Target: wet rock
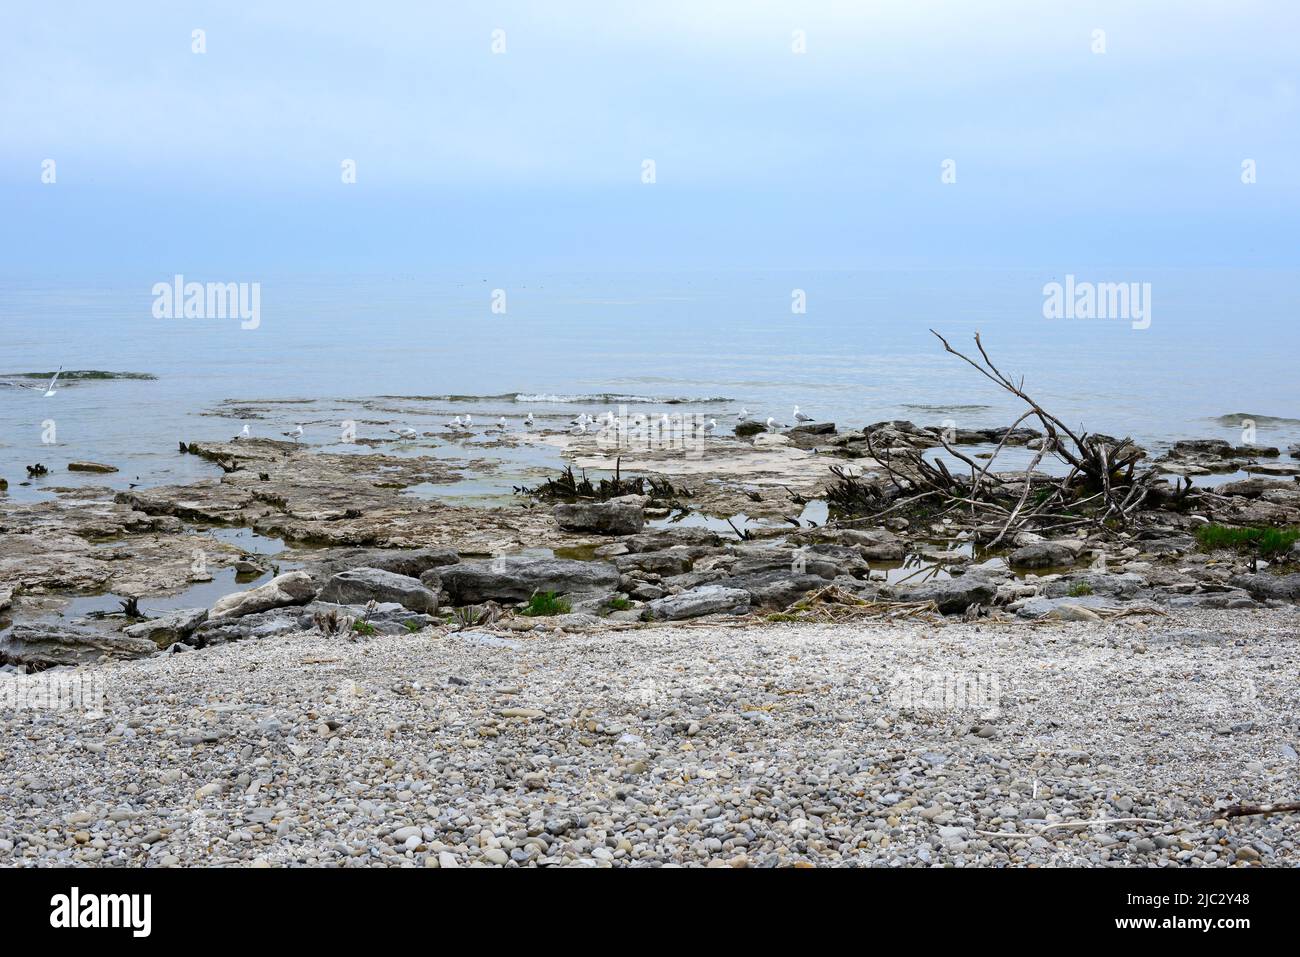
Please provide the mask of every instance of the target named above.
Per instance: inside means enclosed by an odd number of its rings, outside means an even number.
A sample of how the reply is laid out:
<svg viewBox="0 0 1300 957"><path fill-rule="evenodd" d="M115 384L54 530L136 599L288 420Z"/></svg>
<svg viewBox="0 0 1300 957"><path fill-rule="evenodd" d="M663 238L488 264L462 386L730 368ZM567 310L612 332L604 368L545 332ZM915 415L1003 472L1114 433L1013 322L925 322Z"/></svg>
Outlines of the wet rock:
<svg viewBox="0 0 1300 957"><path fill-rule="evenodd" d="M429 614L436 613L439 604L437 592L425 586L419 579L376 568L355 568L335 575L327 582L318 595L320 601L341 604L364 604L370 601L385 603L396 603L410 610Z"/></svg>
<svg viewBox="0 0 1300 957"><path fill-rule="evenodd" d="M39 668L87 665L105 659L142 657L158 653L158 646L149 640L65 622L53 621L39 621L16 624L0 642L0 663Z"/></svg>
<svg viewBox="0 0 1300 957"><path fill-rule="evenodd" d="M172 611L150 620L131 625L123 629L123 633L129 637L151 641L160 648L166 648L178 641L185 639L208 618L208 610L204 608L189 608Z"/></svg>
<svg viewBox="0 0 1300 957"><path fill-rule="evenodd" d="M796 433L804 433L812 435L826 436L835 434L835 426L833 422L811 422L798 425L790 429L787 434Z"/></svg>
<svg viewBox="0 0 1300 957"><path fill-rule="evenodd" d="M67 467L69 471L80 472L103 473L113 473L118 471L117 467L105 464L92 462L70 462Z"/></svg>
<svg viewBox="0 0 1300 957"><path fill-rule="evenodd" d="M1242 470L1252 474L1287 476L1300 476L1300 463L1278 462L1256 463L1245 465Z"/></svg>
<svg viewBox="0 0 1300 957"><path fill-rule="evenodd" d="M617 588L620 576L618 570L609 563L511 557L495 559L489 562L461 563L436 569L441 586L454 605L474 604L489 600L512 602L527 600L534 592L554 592L565 595L610 593Z"/></svg>
<svg viewBox="0 0 1300 957"><path fill-rule="evenodd" d="M644 528L645 518L642 508L636 504L617 502L562 504L555 506L553 514L559 526L569 531L593 532L606 535L627 535L639 533Z"/></svg>
<svg viewBox="0 0 1300 957"><path fill-rule="evenodd" d="M652 601L647 607L649 617L660 620L681 620L713 614L746 614L749 610L750 593L740 589L720 587L716 585L706 585L695 589Z"/></svg>
<svg viewBox="0 0 1300 957"><path fill-rule="evenodd" d="M294 571L279 576L258 587L228 595L217 601L209 612L209 621L241 617L285 606L305 604L315 595L315 588L309 575L302 571Z"/></svg>

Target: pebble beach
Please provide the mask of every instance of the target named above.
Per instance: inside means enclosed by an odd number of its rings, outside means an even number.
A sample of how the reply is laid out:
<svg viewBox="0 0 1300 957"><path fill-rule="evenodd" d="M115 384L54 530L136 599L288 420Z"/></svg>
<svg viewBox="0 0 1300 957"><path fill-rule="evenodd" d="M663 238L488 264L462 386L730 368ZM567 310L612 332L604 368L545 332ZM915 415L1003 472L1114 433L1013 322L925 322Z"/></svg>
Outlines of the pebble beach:
<svg viewBox="0 0 1300 957"><path fill-rule="evenodd" d="M1300 829L1293 814L1223 818L1229 804L1292 800L1298 766L1294 695L1300 673L1299 622L1291 609L1199 610L1094 622L859 622L829 625L760 625L711 619L687 625L500 634L484 629L351 638L307 632L99 665L104 697L98 709L16 710L0 748L0 862L7 865L432 867L1113 866L1294 866ZM917 679L981 693L916 697Z"/></svg>

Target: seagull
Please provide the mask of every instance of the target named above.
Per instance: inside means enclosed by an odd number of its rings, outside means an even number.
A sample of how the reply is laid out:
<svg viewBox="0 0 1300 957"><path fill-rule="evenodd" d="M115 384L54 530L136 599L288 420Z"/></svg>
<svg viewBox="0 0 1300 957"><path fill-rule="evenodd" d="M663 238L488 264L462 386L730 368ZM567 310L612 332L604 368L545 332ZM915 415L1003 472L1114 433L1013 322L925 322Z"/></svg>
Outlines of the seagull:
<svg viewBox="0 0 1300 957"><path fill-rule="evenodd" d="M399 439L403 439L412 440L418 437L418 433L415 430L408 427L404 427L399 430L388 430L399 437Z"/></svg>
<svg viewBox="0 0 1300 957"><path fill-rule="evenodd" d="M584 412L579 414L577 418L571 420L571 424L577 426L585 426L588 420L588 415Z"/></svg>
<svg viewBox="0 0 1300 957"><path fill-rule="evenodd" d="M282 435L293 439L296 443L304 433L303 425L298 424L294 430L282 433Z"/></svg>
<svg viewBox="0 0 1300 957"><path fill-rule="evenodd" d="M744 407L736 414L737 421L744 421L750 414L748 410Z"/></svg>
<svg viewBox="0 0 1300 957"><path fill-rule="evenodd" d="M464 428L468 429L472 427L472 416L466 413L463 424Z"/></svg>
<svg viewBox="0 0 1300 957"><path fill-rule="evenodd" d="M460 430L462 427L462 423L461 416L457 415L451 422L446 423L446 427L456 430Z"/></svg>
<svg viewBox="0 0 1300 957"><path fill-rule="evenodd" d="M770 432L775 432L777 427L774 418L769 416L767 419L766 424L767 430Z"/></svg>
<svg viewBox="0 0 1300 957"><path fill-rule="evenodd" d="M249 438L251 434L249 425L245 424L242 429L241 433L235 436L231 441L237 441L241 438Z"/></svg>
<svg viewBox="0 0 1300 957"><path fill-rule="evenodd" d="M813 418L801 412L798 405L794 405L793 417L796 422L800 423L813 421Z"/></svg>
<svg viewBox="0 0 1300 957"><path fill-rule="evenodd" d="M577 426L573 429L571 434L578 435L587 433L587 425L585 421L577 423Z"/></svg>
<svg viewBox="0 0 1300 957"><path fill-rule="evenodd" d="M712 433L717 427L717 423L715 418L711 418L704 428L705 433Z"/></svg>
<svg viewBox="0 0 1300 957"><path fill-rule="evenodd" d="M527 413L527 414L524 420L524 424L526 428L532 428L534 424L534 418L531 411Z"/></svg>
<svg viewBox="0 0 1300 957"><path fill-rule="evenodd" d="M497 421L497 426L500 431L505 431L507 427L507 421L505 417L501 416Z"/></svg>

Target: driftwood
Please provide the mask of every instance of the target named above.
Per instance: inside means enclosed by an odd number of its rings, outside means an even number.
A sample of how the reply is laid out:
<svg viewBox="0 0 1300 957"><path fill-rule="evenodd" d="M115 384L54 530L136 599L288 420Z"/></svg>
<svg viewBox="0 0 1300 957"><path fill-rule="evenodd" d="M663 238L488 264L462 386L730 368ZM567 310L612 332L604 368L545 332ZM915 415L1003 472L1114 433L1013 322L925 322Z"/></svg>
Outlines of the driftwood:
<svg viewBox="0 0 1300 957"><path fill-rule="evenodd" d="M1216 812L1216 816L1226 818L1282 813L1300 811L1300 802L1279 803L1259 805L1243 804L1234 805Z"/></svg>
<svg viewBox="0 0 1300 957"><path fill-rule="evenodd" d="M871 480L831 467L835 480L827 489L827 500L842 517L837 524L848 525L856 515L873 519L923 503L938 518L960 511L979 542L990 548L1024 531L1059 532L1088 526L1100 530L1132 527L1155 492L1154 501L1178 505L1191 493L1191 482L1175 490L1161 484L1158 468L1138 469L1144 453L1130 438L1116 439L1076 429L1043 407L1025 391L1023 380L1013 380L992 361L978 333L973 337L978 354L972 357L954 348L942 335L931 330L947 351L1029 406L1001 435L993 451L982 464L954 447L946 435L930 432L928 437L965 468L952 468L942 459L929 460L920 447L882 448L878 436L866 431L865 446L881 473ZM1035 422L1044 432L1027 470L996 473L993 467L1013 436L1025 422ZM1049 478L1036 470L1048 458L1060 463L1065 475Z"/></svg>

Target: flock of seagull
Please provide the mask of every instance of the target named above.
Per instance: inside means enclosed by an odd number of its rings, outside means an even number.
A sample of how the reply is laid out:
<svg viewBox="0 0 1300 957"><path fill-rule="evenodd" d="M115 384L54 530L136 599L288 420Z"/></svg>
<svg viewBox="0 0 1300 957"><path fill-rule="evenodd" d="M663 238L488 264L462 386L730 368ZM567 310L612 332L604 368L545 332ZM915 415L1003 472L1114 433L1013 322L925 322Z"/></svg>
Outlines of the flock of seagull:
<svg viewBox="0 0 1300 957"><path fill-rule="evenodd" d="M578 435L585 434L591 429L600 429L614 426L618 420L612 410L595 417L582 413L569 422L571 434ZM474 427L473 416L467 412L464 416L458 415L443 425L454 432L463 433L472 432ZM401 441L410 441L419 438L420 433L409 427L388 430ZM794 423L801 425L815 420L804 412L795 404L792 415ZM295 429L280 433L297 443L304 434L303 424L298 424ZM769 416L765 424L767 431L774 432L786 426ZM510 426L505 416L500 416L496 421L494 428L503 434ZM735 415L738 424L750 420L751 413L743 406ZM717 418L710 418L702 430L708 435L714 433L718 427ZM672 430L671 418L665 413L660 415L658 423L661 429ZM531 430L535 424L533 413L529 411L523 420L523 428ZM251 434L249 426L245 423L242 432L233 439L249 438ZM47 395L52 395L54 383L52 379Z"/></svg>

